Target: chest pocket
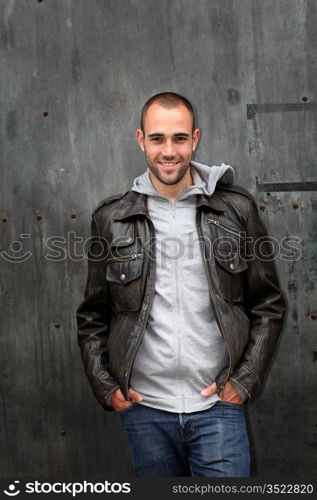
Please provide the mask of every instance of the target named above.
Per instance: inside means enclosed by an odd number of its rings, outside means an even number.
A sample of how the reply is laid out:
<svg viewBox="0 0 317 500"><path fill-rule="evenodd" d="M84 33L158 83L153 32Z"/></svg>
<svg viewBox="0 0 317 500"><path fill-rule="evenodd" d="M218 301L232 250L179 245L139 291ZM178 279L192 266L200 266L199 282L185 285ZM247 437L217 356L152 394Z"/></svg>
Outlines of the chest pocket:
<svg viewBox="0 0 317 500"><path fill-rule="evenodd" d="M244 297L244 273L248 267L247 261L244 257L245 254L243 233L237 228L229 226L211 218L208 218L206 223L214 225L217 236L214 241L213 248L213 252L217 266L219 280L220 290L224 299L229 302L242 302Z"/></svg>
<svg viewBox="0 0 317 500"><path fill-rule="evenodd" d="M132 237L122 241L120 241L120 245L111 247L111 251L110 255L107 259L106 274L106 280L109 284L112 303L112 307L117 311L138 311L141 306L141 278L143 263L143 253L137 252Z"/></svg>

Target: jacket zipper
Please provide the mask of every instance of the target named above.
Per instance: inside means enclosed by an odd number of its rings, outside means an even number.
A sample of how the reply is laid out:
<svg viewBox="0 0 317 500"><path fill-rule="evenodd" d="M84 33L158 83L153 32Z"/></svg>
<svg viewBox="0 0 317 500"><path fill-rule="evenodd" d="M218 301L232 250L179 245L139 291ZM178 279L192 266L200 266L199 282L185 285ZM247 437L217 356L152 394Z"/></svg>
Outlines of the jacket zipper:
<svg viewBox="0 0 317 500"><path fill-rule="evenodd" d="M219 222L218 220L213 219L209 217L207 220L207 223L215 225L219 227L220 227L226 231L239 237L240 238L244 238L244 236L242 234L242 232L239 232L232 228Z"/></svg>
<svg viewBox="0 0 317 500"><path fill-rule="evenodd" d="M228 352L229 360L229 366L228 373L224 382L219 389L219 393L223 389L230 376L232 363L232 359L226 334L225 333L225 329L217 310L214 291L214 287L212 284L206 260L204 257L204 248L203 244L204 240L200 225L200 213L197 209L196 216L196 223L197 231L199 236L199 240L202 252L203 259L205 267L207 278L209 285L209 291L211 296L211 300L215 316L219 327L226 344ZM209 223L212 221L215 225L223 227L226 229L228 228L226 226L222 226L219 222L209 218L207 222ZM239 234L234 231L235 234Z"/></svg>
<svg viewBox="0 0 317 500"><path fill-rule="evenodd" d="M143 338L144 334L145 328L151 308L154 296L155 284L155 259L150 258L150 276L153 272L151 289L150 291L151 293L147 310L146 309L144 320L141 327L142 334L138 340L136 347L131 357L130 363L128 364L126 373L125 374L127 386L127 394L128 392L128 382L133 362L135 357ZM155 232L153 223L149 216L146 216L149 222L150 226L150 236L154 236L152 237L155 238ZM142 255L141 253L137 255ZM154 249L155 252L155 246Z"/></svg>
<svg viewBox="0 0 317 500"><path fill-rule="evenodd" d="M115 325L114 329L109 336L108 339L107 345L110 347L110 343L111 343L114 337L119 330L124 319L124 316L121 312L121 317L118 319L116 324Z"/></svg>
<svg viewBox="0 0 317 500"><path fill-rule="evenodd" d="M110 257L107 259L107 263L117 262L134 260L137 259L141 259L143 255L143 253L131 253L133 254L118 256L114 257Z"/></svg>

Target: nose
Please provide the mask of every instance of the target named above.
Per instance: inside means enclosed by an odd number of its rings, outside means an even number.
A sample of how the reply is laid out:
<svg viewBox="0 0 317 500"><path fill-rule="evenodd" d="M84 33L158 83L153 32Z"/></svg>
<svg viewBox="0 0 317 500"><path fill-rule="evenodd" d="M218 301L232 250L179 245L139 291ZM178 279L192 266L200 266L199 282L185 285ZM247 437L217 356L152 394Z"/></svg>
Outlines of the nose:
<svg viewBox="0 0 317 500"><path fill-rule="evenodd" d="M174 145L172 140L166 140L164 144L164 147L162 153L164 156L165 157L173 157L175 156L175 152Z"/></svg>

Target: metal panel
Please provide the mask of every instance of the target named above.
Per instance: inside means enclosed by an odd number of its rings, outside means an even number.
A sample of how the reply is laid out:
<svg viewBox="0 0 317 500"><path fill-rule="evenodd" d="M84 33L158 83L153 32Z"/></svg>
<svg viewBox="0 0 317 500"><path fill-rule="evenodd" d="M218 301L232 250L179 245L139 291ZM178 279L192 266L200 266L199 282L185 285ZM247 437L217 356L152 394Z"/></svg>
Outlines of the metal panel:
<svg viewBox="0 0 317 500"><path fill-rule="evenodd" d="M301 187L316 186L316 2L312 0L53 0L0 0L0 74L1 130L0 141L1 189L0 209L1 323L0 377L2 404L0 432L0 475L58 477L107 475L107 479L133 476L127 441L116 414L105 413L96 403L84 375L77 346L75 312L83 296L86 274L83 241L89 237L91 211L103 197L129 189L134 177L144 171L146 165L133 137L144 101L156 92L170 90L185 94L194 102L203 134L195 159L208 163L231 163L237 168L237 182L253 192L271 234L279 240L298 236L301 255L298 260L278 259L277 264L289 304L289 316L263 394L248 405L256 475L308 475L316 472L316 339L316 192ZM60 252L51 248L54 235Z"/></svg>

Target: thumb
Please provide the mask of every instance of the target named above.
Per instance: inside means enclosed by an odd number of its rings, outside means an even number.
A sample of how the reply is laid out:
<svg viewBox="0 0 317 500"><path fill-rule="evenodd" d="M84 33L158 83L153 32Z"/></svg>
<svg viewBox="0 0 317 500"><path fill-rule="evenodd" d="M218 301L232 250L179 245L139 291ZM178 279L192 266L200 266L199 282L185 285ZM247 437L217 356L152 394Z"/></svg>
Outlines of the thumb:
<svg viewBox="0 0 317 500"><path fill-rule="evenodd" d="M209 396L216 392L217 391L217 387L216 383L213 383L213 384L209 386L203 390L202 390L200 394L205 397Z"/></svg>
<svg viewBox="0 0 317 500"><path fill-rule="evenodd" d="M137 392L130 388L128 392L129 392L129 396L133 401L137 402L141 402L143 400L143 396Z"/></svg>

